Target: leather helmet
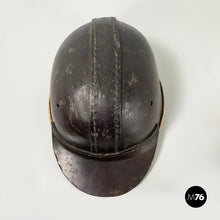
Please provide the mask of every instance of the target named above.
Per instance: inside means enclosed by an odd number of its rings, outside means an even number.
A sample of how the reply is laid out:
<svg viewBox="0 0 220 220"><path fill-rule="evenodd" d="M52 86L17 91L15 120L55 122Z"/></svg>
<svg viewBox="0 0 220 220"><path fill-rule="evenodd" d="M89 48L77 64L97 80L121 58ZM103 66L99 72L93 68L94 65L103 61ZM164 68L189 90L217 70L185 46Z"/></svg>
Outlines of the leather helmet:
<svg viewBox="0 0 220 220"><path fill-rule="evenodd" d="M63 173L72 184L82 191L95 196L115 196L123 194L135 187L143 178L150 166L154 156L160 127L163 116L164 103L162 89L157 72L155 61L152 51L145 37L134 28L112 17L96 18L77 29L68 36L59 48L54 61L51 80L50 99L49 105L52 130L53 148L58 163Z"/></svg>

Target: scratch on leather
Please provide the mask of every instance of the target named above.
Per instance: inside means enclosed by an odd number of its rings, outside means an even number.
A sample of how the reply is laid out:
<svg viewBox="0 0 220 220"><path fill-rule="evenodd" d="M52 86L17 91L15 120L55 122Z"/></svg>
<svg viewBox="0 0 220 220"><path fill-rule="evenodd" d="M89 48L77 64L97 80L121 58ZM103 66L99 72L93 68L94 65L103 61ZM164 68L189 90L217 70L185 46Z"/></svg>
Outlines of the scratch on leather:
<svg viewBox="0 0 220 220"><path fill-rule="evenodd" d="M114 44L115 44L114 49L114 60L115 64L114 69L114 133L115 151L119 151L118 150L120 135L120 114L121 110L120 101L120 73L119 69L120 69L119 57L120 43L119 39L119 35L116 29L115 18L112 18L112 25Z"/></svg>
<svg viewBox="0 0 220 220"><path fill-rule="evenodd" d="M92 99L94 100L91 100L91 124L92 128L91 135L91 149L93 152L93 147L96 153L97 151L97 137L98 135L96 127L96 102L93 101L96 100L97 92L97 81L96 62L96 56L97 50L96 46L97 46L96 32L95 19L94 20L91 24L91 31L90 35L91 39L90 41L92 45L91 46L91 54L92 58L91 71L91 87Z"/></svg>

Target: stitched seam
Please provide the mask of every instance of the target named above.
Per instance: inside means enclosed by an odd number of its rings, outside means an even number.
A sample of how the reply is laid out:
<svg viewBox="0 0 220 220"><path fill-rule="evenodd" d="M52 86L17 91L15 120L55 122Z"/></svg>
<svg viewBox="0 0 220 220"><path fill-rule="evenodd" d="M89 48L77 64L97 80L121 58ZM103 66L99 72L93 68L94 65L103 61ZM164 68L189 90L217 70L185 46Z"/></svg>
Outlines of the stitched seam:
<svg viewBox="0 0 220 220"><path fill-rule="evenodd" d="M114 52L114 63L115 61L114 70L114 109L113 107L114 115L114 147L116 152L118 151L120 135L120 115L121 107L119 103L120 94L119 87L120 79L119 70L120 66L119 61L119 45L120 45L119 41L119 37L117 33L116 28L115 20L116 19L112 18L112 25L114 44L114 48L113 46Z"/></svg>
<svg viewBox="0 0 220 220"><path fill-rule="evenodd" d="M91 45L92 43L91 50L92 61L91 68L91 87L92 97L90 109L91 113L91 123L92 129L90 133L91 133L91 150L97 152L97 137L98 135L96 127L96 102L95 102L97 95L97 81L96 62L97 47L96 30L95 21L94 19L91 23Z"/></svg>

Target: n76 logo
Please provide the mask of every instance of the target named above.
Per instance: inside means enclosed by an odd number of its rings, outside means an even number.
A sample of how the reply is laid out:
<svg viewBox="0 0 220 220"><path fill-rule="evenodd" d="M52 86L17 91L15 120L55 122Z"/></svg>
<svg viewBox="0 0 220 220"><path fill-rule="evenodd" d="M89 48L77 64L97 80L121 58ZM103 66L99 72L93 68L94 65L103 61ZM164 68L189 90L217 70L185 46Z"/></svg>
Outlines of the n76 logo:
<svg viewBox="0 0 220 220"><path fill-rule="evenodd" d="M185 196L185 200L188 205L194 208L196 208L200 207L205 204L206 200L207 200L207 196L206 192L202 187L198 186L193 186L191 187L186 191Z"/></svg>
<svg viewBox="0 0 220 220"><path fill-rule="evenodd" d="M202 201L202 200L206 199L205 198L203 194L190 194L192 195L188 194L187 200L198 200L198 199Z"/></svg>

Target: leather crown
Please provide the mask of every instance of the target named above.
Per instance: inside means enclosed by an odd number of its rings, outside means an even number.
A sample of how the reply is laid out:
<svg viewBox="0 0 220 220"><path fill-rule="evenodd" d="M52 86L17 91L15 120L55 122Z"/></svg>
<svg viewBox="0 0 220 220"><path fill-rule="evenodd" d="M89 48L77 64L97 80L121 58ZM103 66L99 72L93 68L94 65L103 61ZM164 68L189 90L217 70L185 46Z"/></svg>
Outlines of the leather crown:
<svg viewBox="0 0 220 220"><path fill-rule="evenodd" d="M153 54L150 46L143 35L134 28L113 18L101 18L97 19L93 19L91 23L85 24L69 35L60 47L55 58L52 72L50 98L50 110L53 133L61 144L76 153L98 158L107 157L114 157L130 151L146 140L156 131L157 132L162 120L164 105L162 88L158 77L157 70Z"/></svg>

